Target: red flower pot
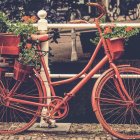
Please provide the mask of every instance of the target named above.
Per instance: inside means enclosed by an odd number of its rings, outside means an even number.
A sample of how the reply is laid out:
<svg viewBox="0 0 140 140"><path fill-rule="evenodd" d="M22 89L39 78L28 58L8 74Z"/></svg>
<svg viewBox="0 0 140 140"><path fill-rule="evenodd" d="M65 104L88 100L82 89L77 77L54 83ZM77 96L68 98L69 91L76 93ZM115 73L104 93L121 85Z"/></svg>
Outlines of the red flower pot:
<svg viewBox="0 0 140 140"><path fill-rule="evenodd" d="M25 65L22 64L16 60L14 66L14 79L20 81L22 81L26 79L27 77L28 79L29 73L30 75L33 71L33 66Z"/></svg>
<svg viewBox="0 0 140 140"><path fill-rule="evenodd" d="M3 55L18 55L19 53L19 46L18 48L20 41L20 37L12 34L0 33L0 54Z"/></svg>
<svg viewBox="0 0 140 140"><path fill-rule="evenodd" d="M122 38L114 38L110 39L106 39L106 42L107 44L112 57L112 59L116 60L117 59L123 54L124 50L124 39Z"/></svg>

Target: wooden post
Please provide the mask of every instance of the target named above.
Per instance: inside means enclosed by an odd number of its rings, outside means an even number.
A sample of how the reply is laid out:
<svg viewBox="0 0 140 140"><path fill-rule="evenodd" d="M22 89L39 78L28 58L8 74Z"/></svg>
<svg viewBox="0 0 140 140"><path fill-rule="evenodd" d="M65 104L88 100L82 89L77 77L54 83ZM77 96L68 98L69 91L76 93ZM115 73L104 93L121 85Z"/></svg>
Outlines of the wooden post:
<svg viewBox="0 0 140 140"><path fill-rule="evenodd" d="M72 29L71 32L72 46L71 59L71 61L77 61L78 59L77 53L76 42L76 33L75 29Z"/></svg>
<svg viewBox="0 0 140 140"><path fill-rule="evenodd" d="M41 35L42 34L46 34L48 29L47 26L48 23L46 19L45 19L47 15L47 12L45 10L41 10L38 12L38 16L40 19L38 22L38 29ZM45 83L47 94L46 92L47 96L49 96L50 98L51 94L50 87L49 87L45 73L43 67L41 68L41 72L40 74L42 78ZM45 43L44 41L41 45L41 47L43 51L47 51L48 53L49 49L49 45L47 40ZM44 118L41 118L40 125L40 127L46 127L49 125L42 119ZM50 72L48 62L48 55L47 53L44 57L45 59L45 63L48 68L49 73ZM44 108L42 110L42 115L45 116L47 112L47 110L48 109ZM51 100L52 99L47 99L47 103L49 104Z"/></svg>

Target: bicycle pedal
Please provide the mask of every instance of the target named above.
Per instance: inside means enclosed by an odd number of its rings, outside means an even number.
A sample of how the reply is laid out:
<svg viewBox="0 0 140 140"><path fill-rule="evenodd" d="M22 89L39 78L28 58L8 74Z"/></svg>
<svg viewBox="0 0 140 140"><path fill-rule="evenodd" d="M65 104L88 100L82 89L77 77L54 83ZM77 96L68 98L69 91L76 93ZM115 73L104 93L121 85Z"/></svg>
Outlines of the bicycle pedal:
<svg viewBox="0 0 140 140"><path fill-rule="evenodd" d="M48 125L48 128L57 128L59 126L55 125Z"/></svg>

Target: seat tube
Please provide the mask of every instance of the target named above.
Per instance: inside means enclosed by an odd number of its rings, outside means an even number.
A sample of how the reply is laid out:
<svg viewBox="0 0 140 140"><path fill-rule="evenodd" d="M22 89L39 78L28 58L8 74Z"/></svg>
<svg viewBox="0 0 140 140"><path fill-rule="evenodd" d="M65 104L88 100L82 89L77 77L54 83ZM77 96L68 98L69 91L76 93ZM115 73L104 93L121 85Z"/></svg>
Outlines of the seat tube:
<svg viewBox="0 0 140 140"><path fill-rule="evenodd" d="M45 84L47 91L49 90L50 95L49 96L53 95L54 96L55 96L55 92L53 87L51 83L51 80L48 67L46 66L48 66L48 62L46 62L44 57L42 54L41 57L40 56L42 66L41 71L41 76L44 82L48 82ZM41 50L40 46L38 46L38 50Z"/></svg>

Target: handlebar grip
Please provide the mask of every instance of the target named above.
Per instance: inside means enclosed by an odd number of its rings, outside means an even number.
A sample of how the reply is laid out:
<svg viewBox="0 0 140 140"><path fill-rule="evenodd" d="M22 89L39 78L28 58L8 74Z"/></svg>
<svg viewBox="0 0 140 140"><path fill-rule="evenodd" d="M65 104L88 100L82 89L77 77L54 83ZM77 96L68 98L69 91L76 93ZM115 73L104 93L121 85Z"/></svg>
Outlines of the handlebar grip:
<svg viewBox="0 0 140 140"><path fill-rule="evenodd" d="M99 19L106 14L106 11L105 10L100 4L96 3L88 2L87 5L89 6L93 6L98 8L101 12L100 16L97 17L97 19Z"/></svg>
<svg viewBox="0 0 140 140"><path fill-rule="evenodd" d="M80 23L78 24L83 23L90 23L85 20L72 20L68 22L72 24L78 23L76 24Z"/></svg>
<svg viewBox="0 0 140 140"><path fill-rule="evenodd" d="M47 34L40 35L34 34L32 34L31 37L32 40L38 40L43 42L44 41L48 41L49 39L49 35Z"/></svg>

